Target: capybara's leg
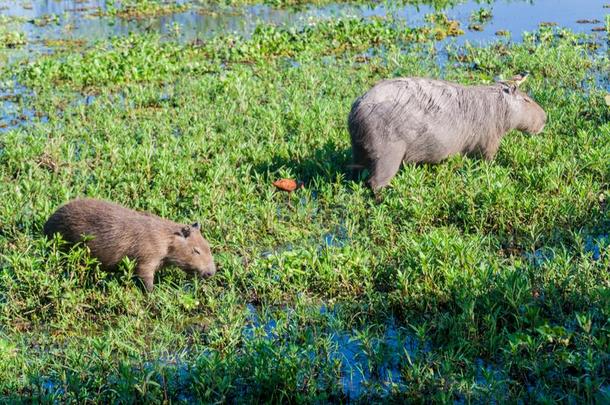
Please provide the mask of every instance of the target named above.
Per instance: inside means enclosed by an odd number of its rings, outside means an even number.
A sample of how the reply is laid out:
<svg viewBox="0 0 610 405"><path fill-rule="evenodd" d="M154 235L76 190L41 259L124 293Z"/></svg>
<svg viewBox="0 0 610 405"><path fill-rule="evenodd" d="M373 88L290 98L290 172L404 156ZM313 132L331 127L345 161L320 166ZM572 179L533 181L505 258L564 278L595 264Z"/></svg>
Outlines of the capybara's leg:
<svg viewBox="0 0 610 405"><path fill-rule="evenodd" d="M484 150L483 151L483 155L486 160L489 161L493 160L499 148L499 143L500 145L499 139L498 141L488 144Z"/></svg>
<svg viewBox="0 0 610 405"><path fill-rule="evenodd" d="M372 172L368 182L371 189L375 192L381 188L389 184L392 178L395 176L399 169L405 155L405 147L403 143L394 143L387 146L383 153L379 154L378 158L372 162Z"/></svg>
<svg viewBox="0 0 610 405"><path fill-rule="evenodd" d="M349 164L351 178L355 180L357 179L362 170L369 168L369 161L367 153L361 145L356 142L352 142L352 162L350 166Z"/></svg>
<svg viewBox="0 0 610 405"><path fill-rule="evenodd" d="M153 290L154 276L156 270L158 266L158 263L149 263L143 262L145 263L138 264L137 273L138 276L142 281L147 291L150 292Z"/></svg>

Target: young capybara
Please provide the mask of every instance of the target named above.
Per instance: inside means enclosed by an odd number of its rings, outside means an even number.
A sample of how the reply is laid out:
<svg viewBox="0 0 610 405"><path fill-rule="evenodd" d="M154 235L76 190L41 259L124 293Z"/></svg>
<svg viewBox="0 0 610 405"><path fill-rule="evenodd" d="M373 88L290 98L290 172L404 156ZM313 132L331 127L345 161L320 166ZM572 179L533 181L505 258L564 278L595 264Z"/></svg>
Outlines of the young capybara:
<svg viewBox="0 0 610 405"><path fill-rule="evenodd" d="M425 78L400 78L381 81L354 102L348 120L348 127L351 138L354 168L368 169L370 173L368 184L373 191L386 186L398 171L402 162L421 162L436 163L452 155L478 153L490 161L495 156L502 138L509 130L516 129L534 134L543 131L546 120L546 113L536 102L517 88L528 75L514 76L512 81L483 86L465 86L444 81Z"/></svg>
<svg viewBox="0 0 610 405"><path fill-rule="evenodd" d="M199 224L182 225L148 213L138 212L110 202L93 199L76 199L60 207L47 221L44 226L44 234L49 237L56 233L62 234L63 239L71 243L81 242L86 235L84 243L89 247L92 255L98 259L104 268L113 269L125 257L134 260L137 266L136 271L148 291L152 291L155 271L168 264L172 264L188 272L194 272L203 277L209 277L215 274L216 270L208 242L201 236Z"/></svg>

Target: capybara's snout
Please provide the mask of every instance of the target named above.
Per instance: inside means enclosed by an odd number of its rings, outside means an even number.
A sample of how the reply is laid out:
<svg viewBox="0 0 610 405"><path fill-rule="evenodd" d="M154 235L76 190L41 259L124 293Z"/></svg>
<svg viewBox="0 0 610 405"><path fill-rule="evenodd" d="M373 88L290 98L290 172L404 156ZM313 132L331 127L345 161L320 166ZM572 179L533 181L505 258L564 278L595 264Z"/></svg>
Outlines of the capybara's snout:
<svg viewBox="0 0 610 405"><path fill-rule="evenodd" d="M211 262L209 265L199 271L200 276L203 278L209 278L215 275L217 270L216 266L214 262Z"/></svg>

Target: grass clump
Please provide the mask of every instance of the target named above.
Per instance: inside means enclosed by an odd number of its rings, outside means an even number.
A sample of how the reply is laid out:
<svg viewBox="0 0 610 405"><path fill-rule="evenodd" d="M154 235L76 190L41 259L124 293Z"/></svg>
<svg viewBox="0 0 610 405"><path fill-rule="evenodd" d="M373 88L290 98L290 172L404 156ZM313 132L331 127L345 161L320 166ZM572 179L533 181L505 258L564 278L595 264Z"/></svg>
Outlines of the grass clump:
<svg viewBox="0 0 610 405"><path fill-rule="evenodd" d="M492 19L493 15L491 9L481 8L472 12L470 18L470 23L468 29L478 31L483 31L483 26Z"/></svg>
<svg viewBox="0 0 610 405"><path fill-rule="evenodd" d="M17 78L37 92L28 105L49 119L2 134L0 141L0 252L0 376L0 393L7 402L25 397L42 401L340 402L356 397L361 401L538 401L607 402L610 291L607 200L609 195L610 113L593 74L607 72L608 59L593 55L587 38L549 27L526 35L523 43L448 49L449 62L440 70L431 38L415 43L408 40L409 31L386 21L339 20L311 25L300 31L261 25L250 39L222 36L203 43L181 44L154 36L137 35L100 43L80 54L61 52L18 67ZM346 178L350 155L346 120L352 101L383 77L426 75L466 83L483 83L526 70L531 74L525 88L550 115L542 135L508 134L494 162L456 156L441 164L403 167L377 205L361 182ZM183 222L199 220L221 270L209 281L192 280L174 267L160 272L153 294L143 294L132 279L133 263L125 263L117 273L103 272L83 247L61 250L61 241L41 238L42 224L58 205L79 194L103 198ZM303 180L305 187L290 194L276 192L272 182L280 177Z"/></svg>
<svg viewBox="0 0 610 405"><path fill-rule="evenodd" d="M173 0L123 0L117 5L114 0L107 0L105 14L109 16L127 19L139 19L159 16L183 12L190 8L189 2L180 3Z"/></svg>
<svg viewBox="0 0 610 405"><path fill-rule="evenodd" d="M375 19L370 22L351 18L317 22L300 30L269 25L259 25L250 38L246 39L229 35L215 38L209 41L185 46L170 42L162 42L157 35L120 37L108 42L103 42L83 53L67 53L63 58L43 57L29 64L20 74L21 80L29 86L39 87L65 84L73 88L109 86L133 82L163 82L175 75L218 72L224 63L259 63L267 57L293 57L297 55L328 56L340 55L348 52L365 51L373 46L390 45L411 39L412 31L406 28L397 28L391 20Z"/></svg>
<svg viewBox="0 0 610 405"><path fill-rule="evenodd" d="M438 12L426 15L425 20L433 25L432 26L420 28L420 31L426 34L431 34L433 39L441 40L449 36L459 36L464 34L464 32L460 27L460 22L456 20L450 20L443 12Z"/></svg>
<svg viewBox="0 0 610 405"><path fill-rule="evenodd" d="M23 82L32 87L52 86L67 82L73 87L82 88L89 86L121 85L128 82L160 82L172 74L179 74L187 64L179 62L186 60L188 55L181 53L182 48L172 44L165 44L160 42L158 37L149 37L129 36L116 38L110 42L101 44L96 48L80 53L66 53L65 59L59 60L55 58L41 58L33 62L21 75Z"/></svg>
<svg viewBox="0 0 610 405"><path fill-rule="evenodd" d="M21 17L17 17L2 15L0 15L0 49L8 49L21 48L27 44L28 42L26 35L18 26L25 20ZM6 66L2 66L1 68L6 68Z"/></svg>
<svg viewBox="0 0 610 405"><path fill-rule="evenodd" d="M45 14L37 18L30 20L31 23L38 27L43 27L48 25L53 24L59 25L60 20L60 16L56 14Z"/></svg>
<svg viewBox="0 0 610 405"><path fill-rule="evenodd" d="M18 48L23 46L27 44L27 40L25 34L21 31L6 29L0 27L0 48Z"/></svg>
<svg viewBox="0 0 610 405"><path fill-rule="evenodd" d="M351 3L367 5L375 4L365 0L278 0L202 0L198 2L206 7L215 7L219 5L224 6L241 6L251 4L264 4L278 8L298 8L305 7L309 5L322 5L332 3ZM396 4L421 6L424 5L433 7L437 11L452 7L464 2L462 0L399 0Z"/></svg>

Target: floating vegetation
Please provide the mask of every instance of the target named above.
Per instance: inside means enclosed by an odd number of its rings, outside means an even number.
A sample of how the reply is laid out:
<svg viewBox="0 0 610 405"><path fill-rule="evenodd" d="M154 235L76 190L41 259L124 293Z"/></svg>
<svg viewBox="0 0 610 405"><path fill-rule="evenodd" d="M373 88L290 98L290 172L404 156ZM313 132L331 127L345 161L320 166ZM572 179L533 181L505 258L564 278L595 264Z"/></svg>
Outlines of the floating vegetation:
<svg viewBox="0 0 610 405"><path fill-rule="evenodd" d="M139 19L183 12L190 8L190 3L185 3L181 4L175 1L153 0L129 0L121 1L118 7L113 0L107 0L106 15L119 17L125 19Z"/></svg>
<svg viewBox="0 0 610 405"><path fill-rule="evenodd" d="M86 41L82 40L74 39L45 39L43 42L45 46L53 48L77 48L82 47L86 45Z"/></svg>
<svg viewBox="0 0 610 405"><path fill-rule="evenodd" d="M449 36L453 37L463 35L464 31L460 27L460 21L449 19L446 14L439 12L425 15L425 21L433 25L429 26L416 28L410 31L418 34L422 34L426 37L431 37L437 40L441 40Z"/></svg>
<svg viewBox="0 0 610 405"><path fill-rule="evenodd" d="M25 34L22 32L14 30L7 30L0 28L0 48L16 48L21 47L27 44L27 40Z"/></svg>
<svg viewBox="0 0 610 405"><path fill-rule="evenodd" d="M21 16L5 15L0 14L0 27L2 27L6 29L8 25L12 24L19 23L26 21L26 19L25 18Z"/></svg>
<svg viewBox="0 0 610 405"><path fill-rule="evenodd" d="M488 22L493 18L493 14L491 10L492 9L480 8L472 13L470 17L470 21L483 24L484 23Z"/></svg>
<svg viewBox="0 0 610 405"><path fill-rule="evenodd" d="M472 13L470 17L470 23L468 29L472 31L483 31L484 25L492 19L493 15L491 9L480 8Z"/></svg>
<svg viewBox="0 0 610 405"><path fill-rule="evenodd" d="M46 14L38 18L27 21L39 27L43 27L48 25L51 24L59 24L60 20L59 16L55 14Z"/></svg>
<svg viewBox="0 0 610 405"><path fill-rule="evenodd" d="M26 25L29 47L44 48L44 55L0 66L0 403L500 403L609 403L610 235L609 204L610 102L606 35L592 34L588 25L574 26L574 14L565 18L576 32L564 27L502 25L515 39L494 38L494 31L452 39L469 23L469 11L457 25L446 15L423 18L429 8L423 8L415 24L399 18L337 17L337 5L303 15L258 5L222 26L198 15L193 11L142 23L95 17L107 38L84 44L83 29L96 26L82 15L45 26ZM350 178L351 150L345 122L353 101L381 79L406 76L428 76L474 86L509 79L524 71L531 72L524 88L549 114L543 134L528 136L513 133L504 138L495 161L457 156L438 164L405 165L377 202L361 179ZM144 295L133 279L133 262L127 260L117 272L104 272L82 246L66 250L60 239L46 240L40 232L46 219L60 204L76 196L103 198L179 221L200 220L220 270L212 280L196 280L171 266L158 274L158 289ZM260 18L266 21L234 34L237 23ZM3 49L2 55L28 53ZM491 42L472 43L468 36ZM77 27L65 36L68 23Z"/></svg>
<svg viewBox="0 0 610 405"><path fill-rule="evenodd" d="M434 28L424 27L395 30L393 20L378 18L370 21L354 18L319 21L298 30L277 27L273 25L259 25L250 38L236 38L232 36L220 36L210 41L185 45L161 42L159 37L153 36L116 38L102 48L98 47L82 54L72 54L61 60L51 57L43 57L33 62L20 74L25 84L35 87L52 83L64 83L80 88L99 85L146 81L162 81L179 69L184 73L218 71L222 63L251 63L262 58L291 56L302 53L315 53L324 48L326 54L342 55L347 52L362 51L374 46L395 44L401 42L436 40L444 38L448 35L459 35L460 31L453 22L436 16ZM190 58L195 60L187 65L181 62ZM141 64L141 60L148 60L148 64ZM120 57L122 64L115 63ZM40 80L45 75L46 80Z"/></svg>

